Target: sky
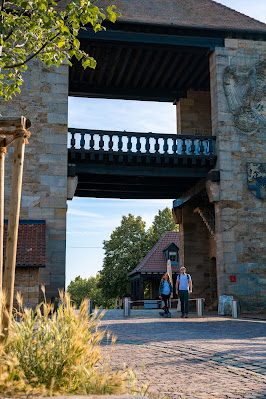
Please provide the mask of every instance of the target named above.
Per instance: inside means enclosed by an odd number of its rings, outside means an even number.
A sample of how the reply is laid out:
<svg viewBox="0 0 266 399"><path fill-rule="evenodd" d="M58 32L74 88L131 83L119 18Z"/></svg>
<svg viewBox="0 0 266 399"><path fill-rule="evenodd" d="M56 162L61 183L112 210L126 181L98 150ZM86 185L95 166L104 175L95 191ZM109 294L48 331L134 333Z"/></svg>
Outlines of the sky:
<svg viewBox="0 0 266 399"><path fill-rule="evenodd" d="M66 285L78 275L84 278L95 276L102 267L104 254L103 247L103 240L108 240L113 230L120 224L122 216L130 213L136 216L140 215L146 223L148 229L159 209L163 209L167 206L172 209L172 200L129 200L111 199L79 198L75 197L72 201L68 201L67 224L67 248L66 271ZM118 130L122 131L176 133L176 113L175 106L170 103L158 103L101 99L69 98L69 127L105 130ZM266 0L222 0L218 2L235 10L266 23Z"/></svg>

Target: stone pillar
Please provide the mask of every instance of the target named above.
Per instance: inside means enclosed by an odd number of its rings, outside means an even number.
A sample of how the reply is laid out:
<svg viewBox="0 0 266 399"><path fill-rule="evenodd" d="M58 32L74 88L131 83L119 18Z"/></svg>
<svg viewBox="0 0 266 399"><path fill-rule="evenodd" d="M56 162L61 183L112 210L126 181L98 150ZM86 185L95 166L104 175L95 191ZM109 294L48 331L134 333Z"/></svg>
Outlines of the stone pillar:
<svg viewBox="0 0 266 399"><path fill-rule="evenodd" d="M26 146L22 193L21 213L19 218L31 220L46 220L46 267L40 269L39 284L45 284L47 297L58 296L58 288L65 289L65 260L66 226L67 176L67 150L68 84L68 65L48 68L37 61L33 61L26 72L21 94L16 96L12 101L7 102L1 101L1 114L9 116L23 115L30 119L32 123L30 130L32 134L30 144ZM7 218L8 212L10 190L12 153L13 145L8 148L8 153L6 157L6 176L5 181L6 201L5 210Z"/></svg>
<svg viewBox="0 0 266 399"><path fill-rule="evenodd" d="M266 67L265 63L266 51L266 43L246 40L226 39L224 48L217 48L211 57L210 65L212 115L212 129L217 138L217 167L220 171L219 198L215 203L216 225L218 295L224 294L232 295L240 301L241 309L245 311L266 310L266 253L265 249L266 201L265 186L261 186L260 176L265 178L265 150L263 146L265 142L266 111L265 102L265 91ZM253 163L253 172L249 183L247 172L249 163ZM260 199L256 190L250 191L249 185L260 187Z"/></svg>
<svg viewBox="0 0 266 399"><path fill-rule="evenodd" d="M187 203L182 208L182 220L180 220L180 229L179 233L180 241L179 253L180 259L180 267L185 266L187 270L187 273L191 275L193 282L193 297L203 297L207 299L207 302L210 298L210 250L212 238L203 221L199 214L194 212L195 205Z"/></svg>
<svg viewBox="0 0 266 399"><path fill-rule="evenodd" d="M181 98L178 102L176 107L177 115L177 134L182 134L195 135L199 134L206 135L211 135L211 109L210 92L204 92L189 90L187 93L187 98Z"/></svg>

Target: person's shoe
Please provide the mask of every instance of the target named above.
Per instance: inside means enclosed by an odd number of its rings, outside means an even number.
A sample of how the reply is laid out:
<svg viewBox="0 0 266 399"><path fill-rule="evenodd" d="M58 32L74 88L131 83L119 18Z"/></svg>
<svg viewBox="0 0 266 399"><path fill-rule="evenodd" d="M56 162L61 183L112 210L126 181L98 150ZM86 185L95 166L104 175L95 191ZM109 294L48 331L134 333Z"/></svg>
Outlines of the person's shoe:
<svg viewBox="0 0 266 399"><path fill-rule="evenodd" d="M184 314L186 315L183 317L188 318L188 314Z"/></svg>
<svg viewBox="0 0 266 399"><path fill-rule="evenodd" d="M171 314L170 311L167 315L168 318L171 318Z"/></svg>
<svg viewBox="0 0 266 399"><path fill-rule="evenodd" d="M185 315L183 314L181 314L181 318L184 318Z"/></svg>

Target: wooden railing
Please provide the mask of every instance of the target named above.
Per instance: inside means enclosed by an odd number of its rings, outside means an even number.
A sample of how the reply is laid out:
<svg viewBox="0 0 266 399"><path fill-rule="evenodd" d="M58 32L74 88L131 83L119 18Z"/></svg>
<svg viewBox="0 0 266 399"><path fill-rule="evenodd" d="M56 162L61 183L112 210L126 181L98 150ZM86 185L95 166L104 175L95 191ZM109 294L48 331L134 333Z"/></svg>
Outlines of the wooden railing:
<svg viewBox="0 0 266 399"><path fill-rule="evenodd" d="M215 137L211 136L189 135L142 133L136 133L130 132L93 130L69 128L69 150L79 150L87 152L126 154L143 155L147 154L155 156L158 155L171 156L191 156L197 158L208 158L215 155L214 145L215 141Z"/></svg>

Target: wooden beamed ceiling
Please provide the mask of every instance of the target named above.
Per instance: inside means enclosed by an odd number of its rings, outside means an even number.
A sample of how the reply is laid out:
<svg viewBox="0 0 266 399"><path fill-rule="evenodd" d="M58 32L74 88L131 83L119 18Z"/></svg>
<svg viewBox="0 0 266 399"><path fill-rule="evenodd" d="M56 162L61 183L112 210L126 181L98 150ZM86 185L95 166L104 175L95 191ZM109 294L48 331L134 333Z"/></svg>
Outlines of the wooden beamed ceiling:
<svg viewBox="0 0 266 399"><path fill-rule="evenodd" d="M131 99L137 100L166 101L172 102L186 96L187 89L209 91L209 60L210 50L206 48L182 46L161 45L142 43L132 43L88 40L83 38L81 42L81 47L97 60L97 66L95 70L89 69L83 70L80 62L73 60L73 66L70 70L69 95L74 96Z"/></svg>

